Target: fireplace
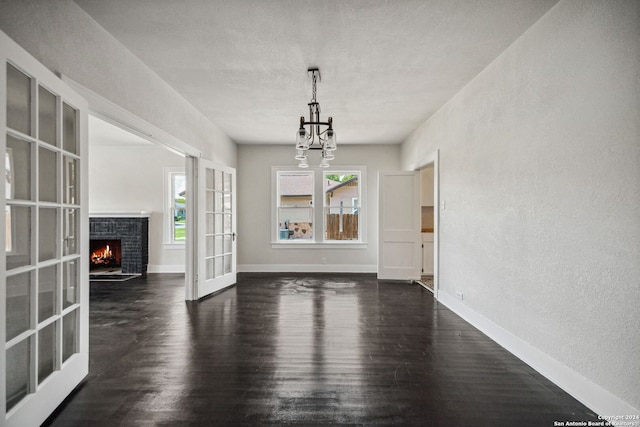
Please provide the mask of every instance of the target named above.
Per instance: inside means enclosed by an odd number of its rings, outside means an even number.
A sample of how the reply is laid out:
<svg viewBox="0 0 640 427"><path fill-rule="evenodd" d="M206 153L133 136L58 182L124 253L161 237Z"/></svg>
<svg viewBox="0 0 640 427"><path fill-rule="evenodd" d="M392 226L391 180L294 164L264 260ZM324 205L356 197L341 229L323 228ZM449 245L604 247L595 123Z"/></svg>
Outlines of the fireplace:
<svg viewBox="0 0 640 427"><path fill-rule="evenodd" d="M121 240L90 240L90 271L98 271L102 270L111 271L121 270L121 262L122 258L121 247Z"/></svg>
<svg viewBox="0 0 640 427"><path fill-rule="evenodd" d="M116 274L123 274L146 275L149 252L148 240L149 214L143 212L141 213L91 214L89 227L90 241L90 266L92 273L100 274L104 271L112 271Z"/></svg>

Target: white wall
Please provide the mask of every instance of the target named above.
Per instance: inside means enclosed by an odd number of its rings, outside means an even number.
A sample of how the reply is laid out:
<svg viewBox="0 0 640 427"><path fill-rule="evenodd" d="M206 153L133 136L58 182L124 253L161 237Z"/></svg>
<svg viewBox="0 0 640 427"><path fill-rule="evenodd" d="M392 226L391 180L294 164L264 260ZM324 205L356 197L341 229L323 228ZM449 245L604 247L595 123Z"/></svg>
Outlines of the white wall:
<svg viewBox="0 0 640 427"><path fill-rule="evenodd" d="M231 166L236 167L236 145L215 125L209 121L180 95L92 19L78 6L70 0L22 0L2 2L2 11L0 15L0 29L46 66L57 73L61 73L101 96L201 151L204 157Z"/></svg>
<svg viewBox="0 0 640 427"><path fill-rule="evenodd" d="M291 170L298 170L293 143L285 146L239 145L238 152L238 265L239 271L284 271L280 268L285 265L285 271L336 271L375 272L377 260L377 211L378 197L377 192L378 170L400 170L400 145L370 145L340 146L336 152L336 159L330 162L332 166L366 166L367 228L367 247L362 249L284 249L271 247L271 206L273 202L271 198L271 166L291 166ZM310 156L309 165L319 164L319 152L313 152ZM321 258L326 258L326 266L320 263Z"/></svg>
<svg viewBox="0 0 640 427"><path fill-rule="evenodd" d="M150 145L129 147L117 146L91 146L89 153L89 209L91 213L146 211L152 212L149 224L149 272L185 272L185 249L168 249L164 244L163 239L165 167L185 167L185 158L159 147Z"/></svg>
<svg viewBox="0 0 640 427"><path fill-rule="evenodd" d="M640 23L640 1L562 0L422 126L402 146L403 168L412 170L420 159L440 148L440 194L447 208L440 211L440 299L461 312L515 339L519 347L533 346L523 356L541 360L537 367L560 367L552 376L597 411L636 411L640 408ZM464 293L462 302L454 297L456 291Z"/></svg>

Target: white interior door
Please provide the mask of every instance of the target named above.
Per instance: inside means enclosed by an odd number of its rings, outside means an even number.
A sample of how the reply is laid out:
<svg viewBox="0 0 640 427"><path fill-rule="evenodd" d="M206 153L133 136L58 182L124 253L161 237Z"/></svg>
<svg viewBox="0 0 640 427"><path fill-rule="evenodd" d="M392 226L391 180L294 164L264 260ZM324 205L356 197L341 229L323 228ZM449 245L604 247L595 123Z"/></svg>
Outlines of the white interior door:
<svg viewBox="0 0 640 427"><path fill-rule="evenodd" d="M216 164L210 161L199 159L198 185L199 193L198 201L197 262L198 266L197 289L197 298L203 297L232 285L236 283L236 196L236 176L235 169Z"/></svg>
<svg viewBox="0 0 640 427"><path fill-rule="evenodd" d="M0 337L3 346L0 356L0 425L15 426L34 426L42 423L88 373L88 303L89 299L88 266L87 151L87 107L85 101L58 78L0 31L0 152L5 183L0 189L3 213L0 222Z"/></svg>
<svg viewBox="0 0 640 427"><path fill-rule="evenodd" d="M378 278L392 280L419 280L422 260L421 255L420 181L418 172L380 172L379 177L379 229Z"/></svg>

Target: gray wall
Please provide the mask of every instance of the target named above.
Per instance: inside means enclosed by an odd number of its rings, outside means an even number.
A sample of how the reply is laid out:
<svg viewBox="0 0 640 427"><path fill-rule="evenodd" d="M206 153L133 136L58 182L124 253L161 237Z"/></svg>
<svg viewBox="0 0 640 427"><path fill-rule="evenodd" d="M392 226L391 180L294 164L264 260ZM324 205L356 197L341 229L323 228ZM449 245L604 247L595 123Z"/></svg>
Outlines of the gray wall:
<svg viewBox="0 0 640 427"><path fill-rule="evenodd" d="M383 170L400 170L400 145L366 145L340 146L335 153L336 159L330 162L332 166L366 166L367 224L367 247L362 249L312 249L308 248L284 249L271 247L271 208L273 203L271 193L271 166L291 166L291 170L303 170L298 168L293 145L277 146L240 145L238 149L238 198L237 202L238 218L238 267L240 271L270 271L273 265L293 266L285 271L297 271L303 269L314 271L376 271L377 257L377 239L378 171ZM319 152L311 152L309 162L311 166L319 162ZM321 264L321 258L326 258L326 264Z"/></svg>
<svg viewBox="0 0 640 427"><path fill-rule="evenodd" d="M465 305L634 407L640 407L640 199L640 1L575 1L561 1L412 135L402 146L403 168L412 170L418 160L439 148L441 163L440 178L441 200L446 201L446 210L441 210L440 292L450 296L463 291Z"/></svg>
<svg viewBox="0 0 640 427"><path fill-rule="evenodd" d="M101 27L71 0L22 0L18 1L3 1L1 5L0 29L51 70L63 74L114 103L201 151L204 157L234 167L236 166L236 145L215 125L209 121L157 75Z"/></svg>

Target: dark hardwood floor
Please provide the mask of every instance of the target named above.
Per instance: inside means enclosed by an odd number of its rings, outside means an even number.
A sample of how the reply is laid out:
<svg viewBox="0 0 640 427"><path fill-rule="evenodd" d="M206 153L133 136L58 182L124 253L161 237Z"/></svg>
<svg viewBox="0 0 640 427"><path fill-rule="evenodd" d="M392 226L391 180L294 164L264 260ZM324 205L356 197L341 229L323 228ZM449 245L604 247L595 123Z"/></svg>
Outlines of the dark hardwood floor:
<svg viewBox="0 0 640 427"><path fill-rule="evenodd" d="M554 422L598 420L595 414L433 299L433 295L418 285L379 281L369 275L243 275L235 287L196 303L185 303L182 275L153 275L121 283L95 283L91 285L90 327L90 375L46 423L53 426L82 426L319 425L532 426L554 426Z"/></svg>

